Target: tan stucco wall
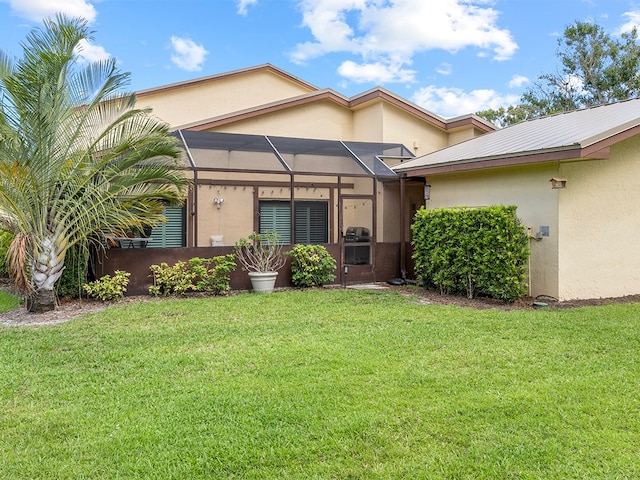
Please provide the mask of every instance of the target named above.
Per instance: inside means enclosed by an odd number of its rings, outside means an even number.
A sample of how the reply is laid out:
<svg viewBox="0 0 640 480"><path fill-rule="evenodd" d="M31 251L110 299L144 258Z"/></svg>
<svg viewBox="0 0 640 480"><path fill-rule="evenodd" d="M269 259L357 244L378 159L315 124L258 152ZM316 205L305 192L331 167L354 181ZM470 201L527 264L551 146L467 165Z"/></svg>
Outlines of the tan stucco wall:
<svg viewBox="0 0 640 480"><path fill-rule="evenodd" d="M353 114L353 128L354 136L353 140L378 142L401 143L417 156L448 146L448 133L394 106L380 101L356 109Z"/></svg>
<svg viewBox="0 0 640 480"><path fill-rule="evenodd" d="M231 123L209 130L221 132L251 134L334 140L350 140L353 136L351 111L329 100L304 105L270 113L266 113L260 116Z"/></svg>
<svg viewBox="0 0 640 480"><path fill-rule="evenodd" d="M463 128L458 129L454 131L449 132L448 145L453 145L473 138L482 134L479 130L470 125L470 126Z"/></svg>
<svg viewBox="0 0 640 480"><path fill-rule="evenodd" d="M550 235L539 240L531 239L530 283L531 295L535 296L542 295L558 296L558 190L552 190L549 183L550 178L558 175L556 164L499 169L489 171L431 176L428 180L431 185L431 199L426 202L427 208L452 207L477 207L493 205L516 205L518 215L525 226L531 226L533 233L538 232L541 226L548 226Z"/></svg>
<svg viewBox="0 0 640 480"><path fill-rule="evenodd" d="M383 138L384 112L383 106L381 102L375 102L356 109L352 112L353 132L353 136L350 140L379 142Z"/></svg>
<svg viewBox="0 0 640 480"><path fill-rule="evenodd" d="M183 84L179 88L154 91L138 94L138 107L151 107L154 114L175 127L233 112L304 94L310 91L302 86L266 70L258 70L254 72L245 72L241 75L224 76L207 81Z"/></svg>
<svg viewBox="0 0 640 480"><path fill-rule="evenodd" d="M210 246L212 236L223 236L224 245L232 245L240 238L248 235L254 228L254 199L257 192L258 200L290 200L290 189L286 184L290 177L286 175L246 174L241 175L231 172L225 174L226 178L220 178L220 172L200 172L199 180L214 180L211 185L200 185L197 191L197 201L194 207L198 229L197 246ZM373 231L373 204L371 198L346 198L343 203L343 226L338 223L338 210L339 206L337 176L296 175L294 181L305 184L294 188L294 200L328 201L329 210L329 221L333 220L329 233L329 243L337 243L341 232L349 226L364 226ZM344 177L341 190L343 195L371 196L373 192L373 179L366 177ZM214 197L225 199L219 209L213 201ZM232 181L239 185L215 184L215 180L227 182ZM277 182L277 185L266 183L261 186L260 182ZM377 201L382 201L382 189Z"/></svg>
<svg viewBox="0 0 640 480"><path fill-rule="evenodd" d="M196 246L211 246L211 236L224 236L223 241L225 245L232 245L240 238L249 234L253 231L253 215L254 187L248 186L201 186L198 190L197 218L198 226L198 241ZM215 197L224 199L223 204L219 208L212 202Z"/></svg>
<svg viewBox="0 0 640 480"><path fill-rule="evenodd" d="M562 164L559 175L568 179L566 189L559 190L560 200L560 248L559 271L562 299L617 297L640 293L640 257L637 253L640 234L640 146L640 136L612 146L609 160L587 161Z"/></svg>

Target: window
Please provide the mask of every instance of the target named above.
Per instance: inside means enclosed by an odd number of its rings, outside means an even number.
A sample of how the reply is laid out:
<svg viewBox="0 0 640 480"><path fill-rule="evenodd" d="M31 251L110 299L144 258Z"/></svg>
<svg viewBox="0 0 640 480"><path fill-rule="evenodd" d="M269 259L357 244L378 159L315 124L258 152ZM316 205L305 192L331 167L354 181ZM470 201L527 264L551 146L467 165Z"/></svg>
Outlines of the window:
<svg viewBox="0 0 640 480"><path fill-rule="evenodd" d="M183 207L172 207L166 206L164 214L167 219L167 223L160 223L154 227L151 233L152 241L148 242L148 247L183 247L185 243L184 240L184 217L185 213Z"/></svg>
<svg viewBox="0 0 640 480"><path fill-rule="evenodd" d="M279 243L287 245L291 243L291 211L289 202L281 201L261 201L259 206L260 224L260 233L277 232L279 236Z"/></svg>
<svg viewBox="0 0 640 480"><path fill-rule="evenodd" d="M274 231L279 234L280 243L285 244L299 243L304 244L320 244L328 242L328 202L312 201L294 201L294 238L291 242L291 209L289 201L261 201L259 205L260 212L260 233Z"/></svg>

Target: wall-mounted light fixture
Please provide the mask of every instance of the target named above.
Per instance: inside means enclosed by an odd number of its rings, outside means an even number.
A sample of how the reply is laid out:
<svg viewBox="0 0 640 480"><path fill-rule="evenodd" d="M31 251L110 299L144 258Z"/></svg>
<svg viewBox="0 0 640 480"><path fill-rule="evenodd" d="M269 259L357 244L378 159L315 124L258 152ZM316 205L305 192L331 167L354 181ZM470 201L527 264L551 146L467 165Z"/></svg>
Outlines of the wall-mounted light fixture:
<svg viewBox="0 0 640 480"><path fill-rule="evenodd" d="M217 209L220 209L222 204L223 204L224 200L224 198L219 198L217 197L213 199L213 203L216 205Z"/></svg>
<svg viewBox="0 0 640 480"><path fill-rule="evenodd" d="M429 200L430 199L431 185L427 183L425 183L424 188L424 198L425 200Z"/></svg>
<svg viewBox="0 0 640 480"><path fill-rule="evenodd" d="M561 189L566 188L567 180L566 178L560 177L555 177L550 179L552 189Z"/></svg>

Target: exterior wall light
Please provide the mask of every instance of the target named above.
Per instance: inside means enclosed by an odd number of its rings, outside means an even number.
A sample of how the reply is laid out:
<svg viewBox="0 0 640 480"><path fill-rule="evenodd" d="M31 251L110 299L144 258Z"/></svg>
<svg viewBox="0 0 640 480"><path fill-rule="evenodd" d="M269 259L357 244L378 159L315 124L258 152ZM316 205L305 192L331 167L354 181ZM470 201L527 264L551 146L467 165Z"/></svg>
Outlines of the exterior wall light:
<svg viewBox="0 0 640 480"><path fill-rule="evenodd" d="M216 205L217 209L220 209L222 204L223 204L224 200L224 198L217 198L217 197L213 199L213 203Z"/></svg>
<svg viewBox="0 0 640 480"><path fill-rule="evenodd" d="M424 186L424 198L425 200L429 200L430 198L431 185L426 183Z"/></svg>
<svg viewBox="0 0 640 480"><path fill-rule="evenodd" d="M561 189L566 188L567 180L566 178L559 177L555 177L550 179L552 189Z"/></svg>

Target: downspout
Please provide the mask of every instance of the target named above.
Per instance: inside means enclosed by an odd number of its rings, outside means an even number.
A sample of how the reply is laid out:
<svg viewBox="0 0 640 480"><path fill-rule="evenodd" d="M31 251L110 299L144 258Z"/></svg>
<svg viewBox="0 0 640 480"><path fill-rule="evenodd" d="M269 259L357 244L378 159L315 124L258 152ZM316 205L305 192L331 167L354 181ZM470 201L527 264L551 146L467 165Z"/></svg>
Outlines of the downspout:
<svg viewBox="0 0 640 480"><path fill-rule="evenodd" d="M345 260L344 255L344 240L342 203L342 177L338 174L337 179L338 213L337 211L338 219L338 234L339 256L339 264L338 266L340 274L340 284L346 287L346 268L344 264Z"/></svg>
<svg viewBox="0 0 640 480"><path fill-rule="evenodd" d="M407 268L406 267L406 244L405 230L406 226L405 215L406 191L406 182L407 174L403 172L400 176L400 251L400 270L402 279L406 279Z"/></svg>

